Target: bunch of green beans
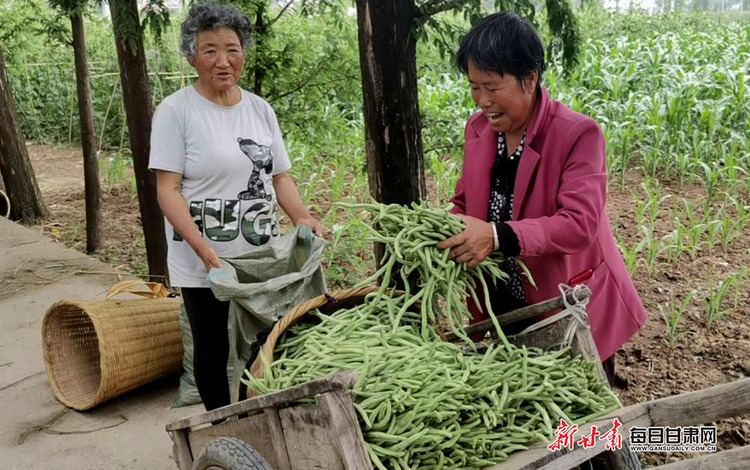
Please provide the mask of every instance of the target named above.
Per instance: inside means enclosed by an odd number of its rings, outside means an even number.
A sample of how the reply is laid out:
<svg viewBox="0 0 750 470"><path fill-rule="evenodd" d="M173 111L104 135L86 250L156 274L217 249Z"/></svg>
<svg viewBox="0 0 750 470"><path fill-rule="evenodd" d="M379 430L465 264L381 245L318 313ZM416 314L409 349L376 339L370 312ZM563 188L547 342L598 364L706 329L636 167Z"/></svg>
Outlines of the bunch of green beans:
<svg viewBox="0 0 750 470"><path fill-rule="evenodd" d="M466 299L470 294L478 307L483 308L477 297L477 281L481 284L486 307L501 340L508 344L491 309L487 279L493 282L506 282L508 275L499 269L497 262L503 259L499 253L494 253L474 268L448 259L449 251L436 248L438 243L463 231L465 227L461 220L444 209L430 208L423 204L414 203L410 206L373 204L338 204L345 208L367 211L370 215L370 222L365 224L370 233L369 240L385 244L385 253L379 270L360 285L366 285L382 277L380 295L393 284L394 273L401 278L406 289L407 302L399 313L403 314L412 303L421 301L422 325L422 334L427 335L428 324L435 324L438 311L447 320L451 330L459 337L472 344L463 331L463 319L472 317L466 305ZM415 272L420 283L417 292L411 293L409 278ZM444 302L444 309L436 308L439 300ZM398 314L393 325L398 325Z"/></svg>
<svg viewBox="0 0 750 470"><path fill-rule="evenodd" d="M317 324L298 324L286 331L276 349L273 365L266 364L264 378L250 377L246 382L258 395L280 390L347 369L356 371L360 377L353 389L355 407L372 462L378 470L479 469L502 462L514 451L523 450L536 441L550 439L561 417L569 423L581 424L620 407L617 399L600 380L592 364L569 356L567 350L544 356L540 350L503 345L492 346L483 353L464 352L460 346L443 342L432 327L425 328L423 315L408 308L409 298L405 296L394 298L370 293L361 305L327 315L314 310L305 317Z"/></svg>

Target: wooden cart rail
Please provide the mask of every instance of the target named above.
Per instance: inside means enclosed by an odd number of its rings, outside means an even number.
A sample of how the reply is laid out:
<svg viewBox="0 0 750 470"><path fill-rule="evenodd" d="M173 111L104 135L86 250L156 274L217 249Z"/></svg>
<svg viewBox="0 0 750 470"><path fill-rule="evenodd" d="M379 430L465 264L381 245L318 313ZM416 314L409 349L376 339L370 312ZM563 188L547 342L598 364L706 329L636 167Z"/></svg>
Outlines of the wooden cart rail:
<svg viewBox="0 0 750 470"><path fill-rule="evenodd" d="M279 410L305 398L318 397L318 405L322 415L300 408L302 421L321 418L326 422L322 427L328 429L331 444L335 447L337 456L333 456L345 469L372 470L371 463L354 409L350 391L357 380L357 374L352 371L344 371L333 375L305 383L291 388L250 399L195 416L170 422L166 428L174 443L174 453L180 469L190 469L200 448L194 454L189 436L192 431L194 436L202 431L209 431L207 438L211 437L211 430L216 428L218 435L232 435L244 427L246 432L258 424L249 422L251 417L262 414L265 419L264 428L255 430L268 435L269 450L264 457L271 461L274 470L293 470L300 467L292 464L294 455L290 456L290 450L282 426ZM198 427L226 419L231 420L202 429Z"/></svg>
<svg viewBox="0 0 750 470"><path fill-rule="evenodd" d="M260 396L220 408L195 416L171 421L166 427L167 431L183 430L246 413L250 413L264 408L287 404L304 398L311 397L328 392L347 391L356 383L357 375L354 371L344 371L336 374L307 382L294 387Z"/></svg>
<svg viewBox="0 0 750 470"><path fill-rule="evenodd" d="M196 416L172 421L166 427L173 441L175 458L181 470L191 470L194 459L205 444L218 437L230 436L239 438L256 449L275 470L306 470L313 468L336 470L373 470L355 412L350 391L358 377L353 371L345 371L285 390L253 398ZM602 434L609 430L615 417L623 423L619 430L623 438L623 450L608 452L603 441L597 441L594 448L577 447L552 452L542 443L527 451L511 454L508 461L485 470L569 470L601 454L611 469L640 468L635 454L626 448L631 427L696 425L750 412L750 378L698 391L665 398L623 408L579 428L579 435L589 435L594 424ZM729 470L750 468L750 445L659 467L663 470ZM514 338L516 344L543 348L554 343L573 319L569 317L532 334ZM554 299L520 309L500 317L500 323L504 325L564 308L562 296ZM595 345L587 328L580 327L571 344L571 352L600 366ZM568 292L567 303L574 304L591 295L589 288L581 287L574 298L572 292ZM490 321L470 326L466 331L469 336L494 329ZM300 400L316 397L315 404L300 405Z"/></svg>
<svg viewBox="0 0 750 470"><path fill-rule="evenodd" d="M750 377L742 380L724 384L701 390L655 400L626 407L579 428L580 435L588 435L594 425L603 433L610 429L614 418L618 418L623 424L619 430L622 437L627 438L631 427L666 426L688 426L712 422L750 412ZM537 470L570 469L605 451L605 442L598 441L596 446L592 448L574 447L573 451L566 449L552 452L544 445L523 452L512 454L505 463L488 468L487 470ZM750 445L658 467L661 470L745 470L750 468Z"/></svg>
<svg viewBox="0 0 750 470"><path fill-rule="evenodd" d="M501 315L497 317L499 325L503 326L529 319L544 314L550 313L563 308L565 305L562 295L558 297L523 307ZM576 304L591 296L591 290L587 287L582 285L579 291L575 292L572 290L567 291L565 295L565 300L570 304ZM464 330L467 336L494 330L494 323L489 319L467 326ZM455 333L450 332L445 335L445 340L452 342L459 339Z"/></svg>

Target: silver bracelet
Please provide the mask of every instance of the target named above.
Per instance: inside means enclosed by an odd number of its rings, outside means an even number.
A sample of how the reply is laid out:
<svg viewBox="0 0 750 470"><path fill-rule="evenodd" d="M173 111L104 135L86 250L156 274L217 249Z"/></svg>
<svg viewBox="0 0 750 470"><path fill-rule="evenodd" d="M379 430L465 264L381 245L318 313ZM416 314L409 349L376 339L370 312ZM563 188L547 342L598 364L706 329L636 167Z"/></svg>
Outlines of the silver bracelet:
<svg viewBox="0 0 750 470"><path fill-rule="evenodd" d="M499 248L499 239L497 231L496 223L494 222L490 222L490 224L492 228L493 233L494 245L493 251L497 251Z"/></svg>

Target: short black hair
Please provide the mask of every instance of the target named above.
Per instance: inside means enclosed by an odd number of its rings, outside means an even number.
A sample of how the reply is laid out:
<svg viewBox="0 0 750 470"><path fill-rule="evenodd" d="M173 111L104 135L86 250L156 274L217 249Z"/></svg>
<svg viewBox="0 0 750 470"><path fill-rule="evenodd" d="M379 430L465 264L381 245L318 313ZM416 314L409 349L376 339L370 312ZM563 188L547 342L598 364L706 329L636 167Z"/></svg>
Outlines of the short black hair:
<svg viewBox="0 0 750 470"><path fill-rule="evenodd" d="M469 63L484 71L497 73L501 75L511 74L520 82L536 69L538 73L537 89L539 88L546 68L543 43L533 25L523 18L513 13L505 12L500 12L489 15L477 22L461 41L457 54L457 62L460 69L464 74L468 73Z"/></svg>

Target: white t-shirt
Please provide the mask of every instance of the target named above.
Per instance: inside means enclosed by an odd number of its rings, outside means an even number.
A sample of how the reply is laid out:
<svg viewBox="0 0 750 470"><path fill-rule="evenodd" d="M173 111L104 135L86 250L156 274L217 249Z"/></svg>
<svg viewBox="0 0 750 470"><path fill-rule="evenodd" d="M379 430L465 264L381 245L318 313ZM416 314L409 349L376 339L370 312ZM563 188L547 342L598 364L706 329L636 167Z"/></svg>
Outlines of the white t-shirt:
<svg viewBox="0 0 750 470"><path fill-rule="evenodd" d="M168 97L158 107L153 118L149 169L169 171L182 174L182 195L187 202L191 214L203 237L207 239L219 257L235 256L275 239L279 233L276 211L277 202L271 176L286 172L291 166L274 111L269 104L257 96L242 90L240 103L230 107L220 106L205 98L191 86L182 89ZM205 266L200 259L165 218L165 225L168 248L168 263L171 285L178 287L207 287Z"/></svg>

